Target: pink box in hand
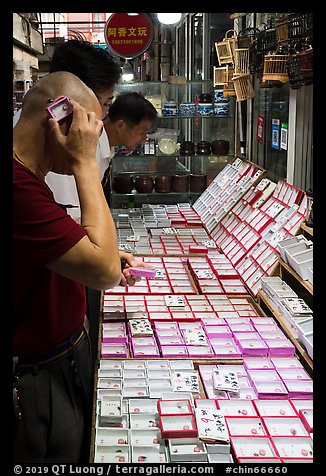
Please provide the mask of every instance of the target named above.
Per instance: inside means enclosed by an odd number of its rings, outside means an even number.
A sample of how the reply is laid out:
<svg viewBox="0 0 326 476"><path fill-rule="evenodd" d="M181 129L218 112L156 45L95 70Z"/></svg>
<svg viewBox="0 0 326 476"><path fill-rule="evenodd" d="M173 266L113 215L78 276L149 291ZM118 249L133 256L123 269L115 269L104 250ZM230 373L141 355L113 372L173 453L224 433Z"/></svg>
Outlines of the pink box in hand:
<svg viewBox="0 0 326 476"><path fill-rule="evenodd" d="M129 270L131 275L133 276L137 276L150 278L154 278L156 275L156 269L136 267L130 267Z"/></svg>

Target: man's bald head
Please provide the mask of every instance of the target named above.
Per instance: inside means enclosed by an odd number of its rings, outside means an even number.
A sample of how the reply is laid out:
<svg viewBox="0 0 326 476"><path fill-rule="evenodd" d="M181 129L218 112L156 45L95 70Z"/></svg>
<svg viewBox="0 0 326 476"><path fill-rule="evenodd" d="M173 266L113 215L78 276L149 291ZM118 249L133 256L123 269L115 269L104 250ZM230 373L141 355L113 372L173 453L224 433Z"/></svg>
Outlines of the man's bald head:
<svg viewBox="0 0 326 476"><path fill-rule="evenodd" d="M21 118L31 118L40 117L46 115L46 109L51 103L49 99L53 99L59 96L68 96L78 102L82 107L88 111L95 111L101 118L101 109L97 99L93 91L84 84L78 77L71 73L63 71L51 73L43 77L28 91L24 97Z"/></svg>

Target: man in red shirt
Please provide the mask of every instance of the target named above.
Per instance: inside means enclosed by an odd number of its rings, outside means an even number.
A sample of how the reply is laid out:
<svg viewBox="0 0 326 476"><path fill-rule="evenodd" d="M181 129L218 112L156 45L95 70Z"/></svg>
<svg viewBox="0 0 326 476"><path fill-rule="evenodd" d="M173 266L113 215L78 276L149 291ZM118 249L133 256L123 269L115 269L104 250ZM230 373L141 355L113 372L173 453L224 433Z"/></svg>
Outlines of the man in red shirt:
<svg viewBox="0 0 326 476"><path fill-rule="evenodd" d="M13 346L15 367L14 380L14 404L16 428L13 451L15 463L75 463L86 462L82 455L88 455L84 435L88 429L85 415L91 402L91 364L88 338L83 326L86 309L85 286L100 290L113 287L118 284L134 284L135 280L128 271L128 266L139 265L131 255L122 261L119 254L115 226L103 192L98 165L95 159L97 142L103 127L101 109L95 94L74 75L67 72L56 72L41 78L25 96L21 116L13 132L13 213L14 259L14 297ZM49 170L75 176L81 207L81 225L77 224L56 202L44 179ZM59 96L71 97L73 112L62 124L49 118L46 108Z"/></svg>

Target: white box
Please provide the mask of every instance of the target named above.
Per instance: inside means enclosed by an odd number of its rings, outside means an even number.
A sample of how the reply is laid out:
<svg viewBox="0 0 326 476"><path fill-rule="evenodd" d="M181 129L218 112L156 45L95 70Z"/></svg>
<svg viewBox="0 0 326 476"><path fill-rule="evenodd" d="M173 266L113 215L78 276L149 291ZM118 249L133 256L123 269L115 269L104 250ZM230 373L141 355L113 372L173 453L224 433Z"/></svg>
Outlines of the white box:
<svg viewBox="0 0 326 476"><path fill-rule="evenodd" d="M163 445L143 445L139 446L135 445L131 447L132 456L131 463L144 463L146 464L151 463L165 463L167 462L165 446Z"/></svg>
<svg viewBox="0 0 326 476"><path fill-rule="evenodd" d="M129 429L113 428L97 428L96 431L95 441L95 445L100 446L115 446L123 444L124 445L130 443L129 438Z"/></svg>
<svg viewBox="0 0 326 476"><path fill-rule="evenodd" d="M130 432L130 444L133 445L142 445L161 444L162 442L161 432L159 428L150 428L148 429L139 429L141 430L133 429L129 430Z"/></svg>
<svg viewBox="0 0 326 476"><path fill-rule="evenodd" d="M142 430L140 429L146 430L152 428L159 428L159 417L158 413L142 413L136 414L130 414L130 429L134 430L135 429Z"/></svg>
<svg viewBox="0 0 326 476"><path fill-rule="evenodd" d="M208 454L208 462L211 463L233 463L234 461L231 454L227 454L211 453L212 454Z"/></svg>
<svg viewBox="0 0 326 476"><path fill-rule="evenodd" d="M168 445L170 457L170 462L207 462L207 452L205 446L203 442L196 438L172 438L168 440Z"/></svg>
<svg viewBox="0 0 326 476"><path fill-rule="evenodd" d="M95 445L94 463L131 463L130 450L130 445L105 446L101 446Z"/></svg>
<svg viewBox="0 0 326 476"><path fill-rule="evenodd" d="M130 414L135 413L157 413L157 399L148 398L140 399L142 398L134 399L130 398L129 401L129 412Z"/></svg>

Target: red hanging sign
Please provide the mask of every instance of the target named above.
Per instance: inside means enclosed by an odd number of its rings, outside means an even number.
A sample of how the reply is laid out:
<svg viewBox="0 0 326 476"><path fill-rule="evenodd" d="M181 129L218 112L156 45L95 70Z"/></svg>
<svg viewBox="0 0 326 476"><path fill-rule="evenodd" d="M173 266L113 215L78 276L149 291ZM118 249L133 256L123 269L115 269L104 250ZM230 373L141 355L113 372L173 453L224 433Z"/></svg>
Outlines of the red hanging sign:
<svg viewBox="0 0 326 476"><path fill-rule="evenodd" d="M256 140L261 144L263 143L264 127L264 117L260 115L258 115L257 122L256 136Z"/></svg>
<svg viewBox="0 0 326 476"><path fill-rule="evenodd" d="M124 58L133 58L138 56L148 49L152 41L153 35L153 28L150 18L144 13L113 13L109 18L105 26L104 35L108 48L113 53Z"/></svg>

